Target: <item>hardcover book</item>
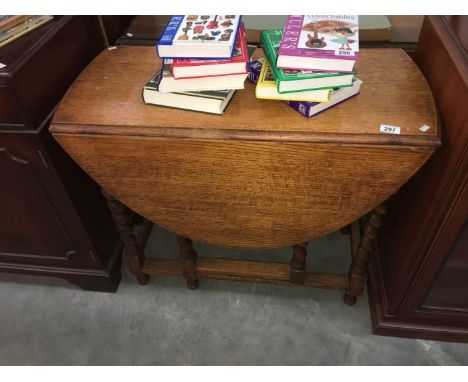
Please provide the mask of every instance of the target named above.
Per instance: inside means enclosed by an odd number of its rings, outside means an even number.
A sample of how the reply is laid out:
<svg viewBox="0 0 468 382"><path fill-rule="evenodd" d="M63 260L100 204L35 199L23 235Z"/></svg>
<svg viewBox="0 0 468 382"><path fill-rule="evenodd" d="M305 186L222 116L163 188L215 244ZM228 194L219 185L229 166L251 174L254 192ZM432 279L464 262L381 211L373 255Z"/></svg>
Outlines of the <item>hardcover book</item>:
<svg viewBox="0 0 468 382"><path fill-rule="evenodd" d="M248 62L248 72L249 70L248 79L255 84L259 82L258 81L262 67L263 63L265 59L263 57Z"/></svg>
<svg viewBox="0 0 468 382"><path fill-rule="evenodd" d="M359 27L358 16L354 15L297 15L288 17L283 36L279 49L277 67L284 69L318 70L351 72L355 63L359 58Z"/></svg>
<svg viewBox="0 0 468 382"><path fill-rule="evenodd" d="M330 91L329 89L306 91L291 93L278 93L276 86L276 83L273 76L270 64L266 58L263 63L262 67L256 88L256 97L262 99L287 100L317 102L328 102Z"/></svg>
<svg viewBox="0 0 468 382"><path fill-rule="evenodd" d="M175 59L173 63L173 74L175 79L184 78L215 76L233 74L243 74L247 73L246 67L249 56L245 35L244 28L242 24L239 30L239 34L232 58L228 59L213 59L209 60L191 59Z"/></svg>
<svg viewBox="0 0 468 382"><path fill-rule="evenodd" d="M354 79L353 84L351 87L337 89L332 92L330 96L330 101L327 103L310 102L294 101L286 101L287 104L299 112L304 116L309 118L318 114L358 94L362 83L359 79Z"/></svg>
<svg viewBox="0 0 468 382"><path fill-rule="evenodd" d="M172 72L173 59L164 59L162 68L156 77L158 83L157 87L159 92L179 92L194 91L217 90L244 89L244 82L247 77L248 73L217 76L202 77L182 79L174 79Z"/></svg>
<svg viewBox="0 0 468 382"><path fill-rule="evenodd" d="M179 15L177 16L172 16L166 28L157 45L157 52L160 58L231 58L236 45L236 41L240 24L240 15Z"/></svg>
<svg viewBox="0 0 468 382"><path fill-rule="evenodd" d="M216 114L223 114L225 109L233 96L236 90L202 91L167 93L158 92L159 77L159 73L154 77L144 86L142 94L143 100L146 104L148 104L181 109Z"/></svg>
<svg viewBox="0 0 468 382"><path fill-rule="evenodd" d="M329 72L320 72L307 70L278 69L274 64L272 67L273 75L276 81L277 89L279 93L289 93L301 91L343 87L352 85L353 73ZM261 41L264 47L267 56L270 63L277 63L278 49L282 40L283 30L269 30L261 32Z"/></svg>

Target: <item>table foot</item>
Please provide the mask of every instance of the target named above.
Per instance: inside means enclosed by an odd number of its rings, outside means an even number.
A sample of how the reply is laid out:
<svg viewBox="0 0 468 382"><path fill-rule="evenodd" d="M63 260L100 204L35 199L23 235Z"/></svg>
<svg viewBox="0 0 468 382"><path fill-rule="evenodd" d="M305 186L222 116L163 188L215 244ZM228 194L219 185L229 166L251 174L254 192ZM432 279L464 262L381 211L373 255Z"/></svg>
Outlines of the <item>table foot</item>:
<svg viewBox="0 0 468 382"><path fill-rule="evenodd" d="M139 247L135 235L133 234L130 215L126 211L126 207L106 191L102 188L102 192L105 197L123 244L124 244L125 248L124 252L130 272L137 277L138 283L141 285L146 285L149 281L149 276L143 272L143 265L145 257L143 252Z"/></svg>
<svg viewBox="0 0 468 382"><path fill-rule="evenodd" d="M350 295L349 292L345 292L343 299L346 304L350 306L353 306L356 302L358 297Z"/></svg>
<svg viewBox="0 0 468 382"><path fill-rule="evenodd" d="M142 273L137 275L137 280L139 284L143 286L148 284L150 279L148 274Z"/></svg>
<svg viewBox="0 0 468 382"><path fill-rule="evenodd" d="M193 248L193 244L191 239L178 235L177 236L177 240L179 245L180 253L180 257L182 261L182 273L187 283L187 287L192 290L198 288L198 278L196 268L197 256L197 252Z"/></svg>
<svg viewBox="0 0 468 382"><path fill-rule="evenodd" d="M367 278L368 262L378 236L378 229L383 225L383 217L386 213L386 207L382 204L374 209L371 214L364 227L355 257L354 257L348 273L349 286L344 296L344 300L348 305L352 305L355 303L355 299L362 294Z"/></svg>
<svg viewBox="0 0 468 382"><path fill-rule="evenodd" d="M293 255L290 264L290 281L294 283L303 284L305 281L306 267L307 249L307 242L293 245Z"/></svg>
<svg viewBox="0 0 468 382"><path fill-rule="evenodd" d="M198 279L194 280L187 280L187 287L192 290L198 289L199 285L199 283Z"/></svg>

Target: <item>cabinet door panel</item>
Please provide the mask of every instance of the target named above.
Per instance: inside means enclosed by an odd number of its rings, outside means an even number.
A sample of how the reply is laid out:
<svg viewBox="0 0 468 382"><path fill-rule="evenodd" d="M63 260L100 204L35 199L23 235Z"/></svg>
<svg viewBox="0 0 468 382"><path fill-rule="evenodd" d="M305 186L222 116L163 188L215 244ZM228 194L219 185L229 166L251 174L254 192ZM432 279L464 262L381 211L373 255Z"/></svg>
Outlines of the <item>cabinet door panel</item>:
<svg viewBox="0 0 468 382"><path fill-rule="evenodd" d="M89 242L85 239L76 216L71 208L67 208L69 202L65 192L55 178L55 172L41 147L38 137L34 134L17 133L17 134L0 134L0 262L26 263L63 266L68 265L80 265L84 266L95 265L94 256Z"/></svg>
<svg viewBox="0 0 468 382"><path fill-rule="evenodd" d="M6 148L0 148L0 200L2 200L2 206L0 210L0 256L29 257L39 257L65 260L75 252L69 237L65 231L50 202L45 194L29 161L17 154L16 155Z"/></svg>
<svg viewBox="0 0 468 382"><path fill-rule="evenodd" d="M466 204L457 207L463 211L463 215L464 224L459 235L454 241L453 248L448 257L444 265L435 279L428 294L424 300L423 307L442 310L446 309L457 310L463 310L468 319L468 226L466 223ZM465 197L465 204L468 197Z"/></svg>

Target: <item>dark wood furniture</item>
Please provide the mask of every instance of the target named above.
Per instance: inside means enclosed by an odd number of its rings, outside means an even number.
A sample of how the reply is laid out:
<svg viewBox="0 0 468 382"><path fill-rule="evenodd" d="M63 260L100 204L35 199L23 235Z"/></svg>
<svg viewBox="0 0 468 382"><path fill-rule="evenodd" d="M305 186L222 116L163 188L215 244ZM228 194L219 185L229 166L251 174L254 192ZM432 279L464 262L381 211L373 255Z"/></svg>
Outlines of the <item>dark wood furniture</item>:
<svg viewBox="0 0 468 382"><path fill-rule="evenodd" d="M0 70L0 271L54 276L61 277L86 289L112 291L116 290L120 277L120 240L105 201L97 184L77 166L50 135L48 125L58 102L77 75L103 48L96 17L59 17L10 44L0 48L0 62L8 66Z"/></svg>
<svg viewBox="0 0 468 382"><path fill-rule="evenodd" d="M382 229L376 256L371 263L370 295L373 326L375 334L453 341L468 341L468 232L466 226L468 206L467 178L468 174L467 146L468 140L468 62L467 58L468 40L468 16L430 16L424 21L415 59L428 81L438 105L441 124L442 146L421 170L401 190L391 202L386 224Z"/></svg>
<svg viewBox="0 0 468 382"><path fill-rule="evenodd" d="M366 277L367 260L386 209L381 203L399 189L430 156L439 144L435 106L427 84L414 62L400 49L370 49L362 51L358 69L364 84L360 95L312 119L307 119L281 102L255 99L253 84L247 82L245 90L237 92L223 117L146 105L141 100L141 88L160 66L153 47L119 47L100 54L75 81L61 102L50 129L54 136L75 161L103 187L126 248L129 268L142 284L148 283L148 274L176 274L185 276L189 288L197 288L199 276L345 289L345 301L352 305L363 288ZM370 211L360 243L356 223L352 231L354 255L349 275L305 273L306 241L350 224ZM178 234L181 261L146 259L131 231L122 203L145 217ZM294 247L291 264L223 260L198 257L191 244L191 239L224 246L250 248ZM381 124L400 126L402 134L394 135L380 132ZM426 124L432 128L424 133L419 129Z"/></svg>

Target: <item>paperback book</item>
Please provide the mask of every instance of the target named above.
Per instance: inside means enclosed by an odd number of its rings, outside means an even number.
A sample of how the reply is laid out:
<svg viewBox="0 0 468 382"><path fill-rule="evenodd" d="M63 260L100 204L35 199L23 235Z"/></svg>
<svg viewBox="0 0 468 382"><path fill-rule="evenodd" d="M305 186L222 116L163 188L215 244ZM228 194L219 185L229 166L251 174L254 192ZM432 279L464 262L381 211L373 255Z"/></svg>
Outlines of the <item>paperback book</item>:
<svg viewBox="0 0 468 382"><path fill-rule="evenodd" d="M269 61L272 65L273 75L276 81L277 89L279 93L289 93L308 90L314 90L330 88L338 88L352 85L353 73L329 72L321 72L306 70L279 69L273 64L277 62L278 51L283 35L283 30L269 30L261 32L261 41Z"/></svg>
<svg viewBox="0 0 468 382"><path fill-rule="evenodd" d="M249 52L248 52L244 29L242 25L239 30L239 34L232 58L228 59L213 59L209 60L191 59L175 59L173 62L173 74L175 79L226 75L233 74L243 74L247 73L247 62L249 58Z"/></svg>
<svg viewBox="0 0 468 382"><path fill-rule="evenodd" d="M297 15L288 17L278 54L277 67L284 69L319 70L329 71L352 72L355 63L359 58L359 25L358 16L354 15Z"/></svg>
<svg viewBox="0 0 468 382"><path fill-rule="evenodd" d="M164 59L162 68L156 77L157 81L157 88L159 92L179 92L194 91L219 90L244 89L244 82L247 77L248 73L218 76L214 76L180 79L175 79L172 73L173 60L169 59Z"/></svg>
<svg viewBox="0 0 468 382"><path fill-rule="evenodd" d="M241 16L237 15L177 15L172 16L166 28L157 45L157 52L160 58L231 58L233 54L240 25Z"/></svg>
<svg viewBox="0 0 468 382"><path fill-rule="evenodd" d="M144 86L142 96L144 102L148 104L181 109L216 114L223 114L227 106L234 94L236 90L202 91L179 92L171 93L158 92L158 87L159 79L157 74Z"/></svg>
<svg viewBox="0 0 468 382"><path fill-rule="evenodd" d="M304 116L309 118L318 114L358 94L359 94L360 88L362 81L358 79L354 79L353 83L351 87L337 89L333 91L330 95L330 101L327 103L310 102L296 101L286 101L287 104L299 112Z"/></svg>
<svg viewBox="0 0 468 382"><path fill-rule="evenodd" d="M270 64L266 58L263 63L256 88L256 97L261 99L284 100L304 101L315 102L328 102L331 89L313 90L290 93L280 93L277 91L276 82L273 76Z"/></svg>

